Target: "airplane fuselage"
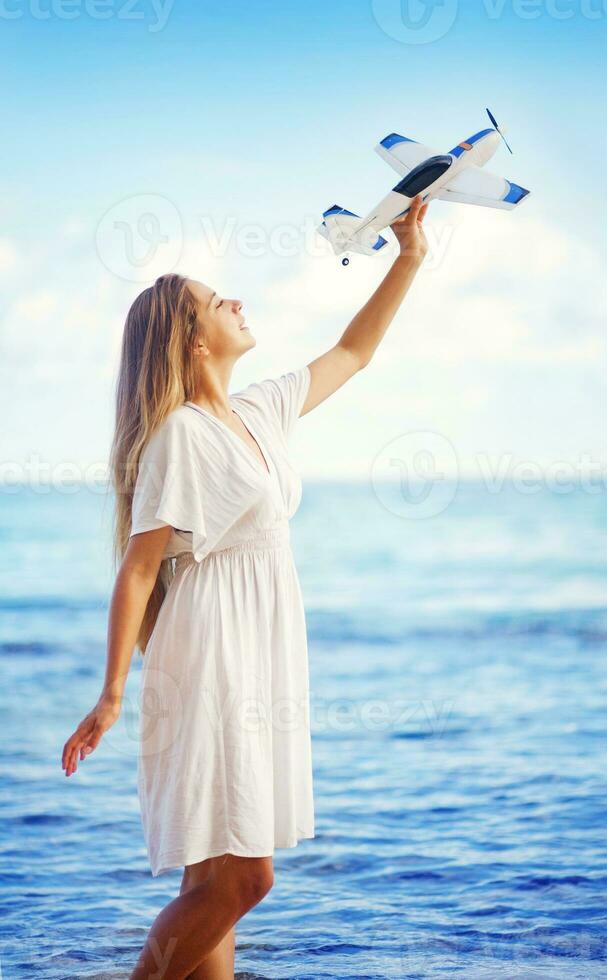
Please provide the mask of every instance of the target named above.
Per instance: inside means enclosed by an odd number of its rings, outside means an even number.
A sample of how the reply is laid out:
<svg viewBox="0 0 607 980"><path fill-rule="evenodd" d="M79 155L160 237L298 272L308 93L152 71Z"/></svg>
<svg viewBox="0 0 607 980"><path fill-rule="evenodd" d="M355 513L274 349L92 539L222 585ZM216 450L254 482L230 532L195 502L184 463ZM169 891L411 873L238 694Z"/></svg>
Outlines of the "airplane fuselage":
<svg viewBox="0 0 607 980"><path fill-rule="evenodd" d="M412 199L420 194L424 202L436 198L458 204L469 204L511 210L519 205L529 194L528 190L504 177L487 171L483 166L494 154L501 141L510 149L493 115L487 111L494 128L482 129L458 144L448 153L440 153L428 146L395 132L388 134L374 149L399 175L400 179L367 215L362 217L338 204L333 204L323 212L323 220L317 231L329 240L335 254L342 254L351 250L367 255L375 254L388 244L388 240L381 232L409 211ZM347 265L350 259L344 258L341 263Z"/></svg>
<svg viewBox="0 0 607 980"><path fill-rule="evenodd" d="M472 138L474 142L463 141L448 154L431 156L411 170L363 219L362 223L356 233L356 238L364 234L366 229L381 229L388 226L409 210L411 199L421 192L424 203L439 195L442 188L459 172L472 165L481 167L495 154L500 142L500 135L493 129L488 129Z"/></svg>

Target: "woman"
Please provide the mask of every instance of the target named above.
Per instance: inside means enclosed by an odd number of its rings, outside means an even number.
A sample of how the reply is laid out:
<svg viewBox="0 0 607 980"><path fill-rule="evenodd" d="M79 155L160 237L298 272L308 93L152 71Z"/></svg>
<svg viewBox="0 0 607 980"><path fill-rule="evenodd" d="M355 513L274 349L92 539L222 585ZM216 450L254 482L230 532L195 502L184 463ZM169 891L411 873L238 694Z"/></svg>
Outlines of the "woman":
<svg viewBox="0 0 607 980"><path fill-rule="evenodd" d="M236 360L256 344L244 321L241 301L221 298L206 285L175 275L163 276L134 301L126 321L117 393L116 431L111 453L117 512L116 553L121 562L111 600L106 675L99 701L64 745L62 766L69 777L119 716L127 673L135 644L145 653L141 678L141 716L138 784L144 832L153 875L184 866L180 894L156 917L131 979L224 980L234 976L235 923L267 894L273 882L273 850L314 836L306 635L301 594L289 544L288 521L299 504L302 484L288 462L287 444L296 419L317 406L369 362L406 293L428 248L422 225L427 207L418 195L407 214L393 225L401 250L378 289L351 322L336 345L307 366L228 395L229 380Z"/></svg>

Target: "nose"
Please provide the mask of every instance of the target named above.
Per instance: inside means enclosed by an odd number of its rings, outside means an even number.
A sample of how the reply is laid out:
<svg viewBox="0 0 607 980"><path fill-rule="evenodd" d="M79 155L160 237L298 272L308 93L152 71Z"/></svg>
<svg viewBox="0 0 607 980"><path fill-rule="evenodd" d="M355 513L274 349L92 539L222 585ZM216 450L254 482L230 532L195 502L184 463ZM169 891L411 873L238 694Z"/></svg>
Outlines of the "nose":
<svg viewBox="0 0 607 980"><path fill-rule="evenodd" d="M240 312L242 308L243 304L240 300L235 300L234 303L234 307L235 305L236 312Z"/></svg>

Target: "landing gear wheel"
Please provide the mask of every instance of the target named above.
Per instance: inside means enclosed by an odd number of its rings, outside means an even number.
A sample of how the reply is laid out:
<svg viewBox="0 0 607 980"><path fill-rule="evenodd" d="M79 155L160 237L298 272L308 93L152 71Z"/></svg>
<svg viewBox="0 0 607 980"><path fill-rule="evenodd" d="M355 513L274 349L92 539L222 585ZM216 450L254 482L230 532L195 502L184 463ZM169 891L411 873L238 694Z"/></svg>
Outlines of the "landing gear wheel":
<svg viewBox="0 0 607 980"><path fill-rule="evenodd" d="M345 266L349 265L350 260L348 260L350 259L346 257L342 259L342 265Z"/></svg>

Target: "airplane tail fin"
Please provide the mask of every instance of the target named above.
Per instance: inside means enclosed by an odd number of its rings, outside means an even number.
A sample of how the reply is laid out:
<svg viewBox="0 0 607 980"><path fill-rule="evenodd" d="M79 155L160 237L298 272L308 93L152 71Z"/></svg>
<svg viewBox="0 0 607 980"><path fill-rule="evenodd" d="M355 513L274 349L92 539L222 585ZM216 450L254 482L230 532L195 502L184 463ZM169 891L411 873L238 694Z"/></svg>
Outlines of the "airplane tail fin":
<svg viewBox="0 0 607 980"><path fill-rule="evenodd" d="M317 231L329 240L335 254L340 254L346 251L356 251L365 254L372 255L387 244L387 240L382 236L370 225L365 223L361 217L335 204L323 213L323 221Z"/></svg>

